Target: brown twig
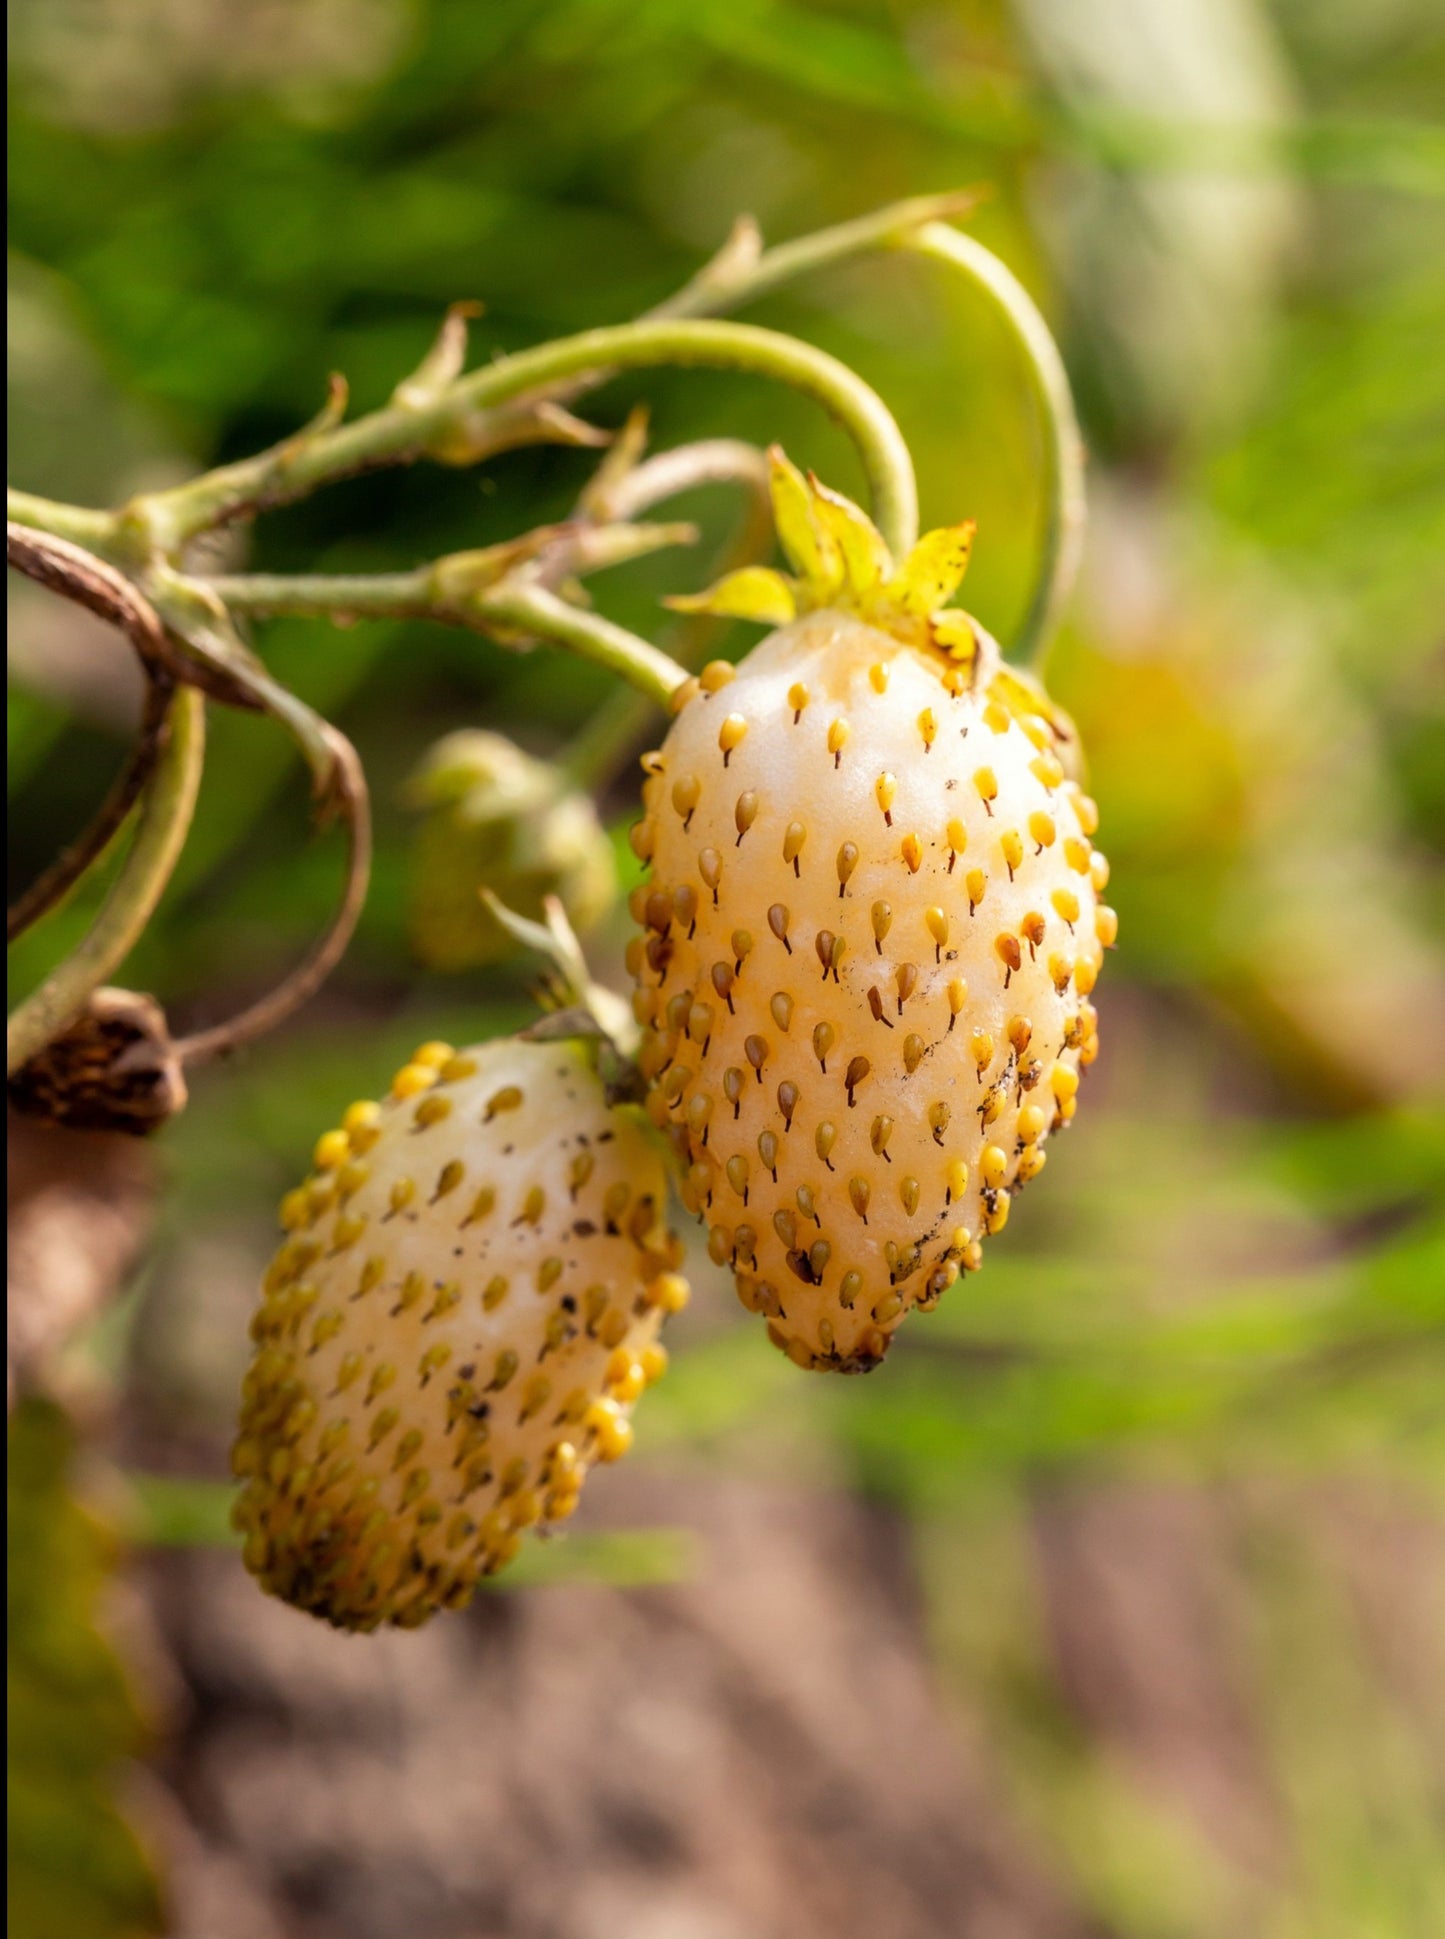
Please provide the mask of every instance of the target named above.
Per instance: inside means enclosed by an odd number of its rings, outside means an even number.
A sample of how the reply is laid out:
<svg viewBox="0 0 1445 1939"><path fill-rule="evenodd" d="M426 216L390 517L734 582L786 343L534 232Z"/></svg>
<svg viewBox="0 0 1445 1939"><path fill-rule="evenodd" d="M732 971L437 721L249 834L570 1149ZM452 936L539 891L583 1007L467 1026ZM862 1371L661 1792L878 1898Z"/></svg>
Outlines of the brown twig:
<svg viewBox="0 0 1445 1939"><path fill-rule="evenodd" d="M83 607L127 634L148 679L139 734L126 762L87 828L7 909L7 945L63 899L108 846L136 802L159 757L169 698L177 671L164 628L153 607L121 573L72 543L13 523L7 523L7 562L34 582Z"/></svg>
<svg viewBox="0 0 1445 1939"><path fill-rule="evenodd" d="M232 1018L178 1040L174 1050L183 1065L190 1066L225 1055L276 1027L316 993L344 954L364 905L371 862L371 822L368 790L359 757L350 741L329 723L324 730L334 757L331 801L346 820L348 840L347 869L341 898L330 925L304 959L272 990Z"/></svg>

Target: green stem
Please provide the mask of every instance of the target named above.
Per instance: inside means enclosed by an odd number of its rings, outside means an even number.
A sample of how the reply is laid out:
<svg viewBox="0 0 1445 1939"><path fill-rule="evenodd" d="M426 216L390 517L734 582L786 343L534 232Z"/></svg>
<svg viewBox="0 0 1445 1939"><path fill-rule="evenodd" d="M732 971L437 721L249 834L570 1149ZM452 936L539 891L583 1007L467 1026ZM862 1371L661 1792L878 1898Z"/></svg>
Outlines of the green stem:
<svg viewBox="0 0 1445 1939"><path fill-rule="evenodd" d="M1015 642L1015 657L1039 672L1077 572L1082 549L1086 512L1084 449L1065 366L1047 324L1023 285L995 255L969 236L943 223L933 223L903 236L899 245L948 265L989 296L1006 321L1021 351L1045 437L1044 535L1035 588Z"/></svg>
<svg viewBox="0 0 1445 1939"><path fill-rule="evenodd" d="M64 539L105 555L115 542L118 520L113 513L74 506L8 487L7 492L7 518L16 524Z"/></svg>
<svg viewBox="0 0 1445 1939"><path fill-rule="evenodd" d="M169 732L141 802L133 841L92 928L78 946L16 1010L7 1027L7 1074L14 1071L62 1033L81 1015L94 991L105 982L135 945L156 907L176 865L188 831L198 791L204 752L204 698L189 686L175 689L169 711Z"/></svg>
<svg viewBox="0 0 1445 1939"><path fill-rule="evenodd" d="M898 426L876 393L836 358L779 333L737 323L659 318L597 329L523 351L456 380L419 407L392 405L363 418L209 473L185 485L132 502L124 518L147 533L156 549L172 555L190 537L257 508L289 501L337 478L379 465L414 459L463 435L473 416L589 372L673 365L747 371L777 379L813 397L839 421L857 445L867 475L876 522L896 556L909 551L917 533L916 489L910 457Z"/></svg>
<svg viewBox="0 0 1445 1939"><path fill-rule="evenodd" d="M663 705L686 677L685 670L644 639L527 581L505 581L460 600L440 601L435 590L435 567L429 566L410 573L366 576L322 575L239 575L208 580L205 586L234 613L258 617L291 616L341 618L429 619L504 638L520 633L539 636L618 673L651 700Z"/></svg>
<svg viewBox="0 0 1445 1939"><path fill-rule="evenodd" d="M486 599L488 617L525 634L535 634L565 647L619 675L661 707L666 707L673 693L687 677L684 669L648 642L596 614L575 606L537 585L525 585L505 588Z"/></svg>

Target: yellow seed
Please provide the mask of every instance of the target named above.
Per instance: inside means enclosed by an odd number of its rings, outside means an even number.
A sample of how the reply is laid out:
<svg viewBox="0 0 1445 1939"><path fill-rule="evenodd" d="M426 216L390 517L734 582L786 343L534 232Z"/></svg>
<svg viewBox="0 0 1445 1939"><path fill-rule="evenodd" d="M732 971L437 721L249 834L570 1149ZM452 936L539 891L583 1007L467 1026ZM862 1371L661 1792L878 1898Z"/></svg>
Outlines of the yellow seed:
<svg viewBox="0 0 1445 1939"><path fill-rule="evenodd" d="M870 1197L870 1187L864 1178L856 1176L849 1179L848 1194L854 1211L865 1221Z"/></svg>
<svg viewBox="0 0 1445 1939"><path fill-rule="evenodd" d="M973 868L968 871L965 877L965 887L971 915L983 901L987 887L987 876L982 868Z"/></svg>
<svg viewBox="0 0 1445 1939"><path fill-rule="evenodd" d="M782 852L785 863L792 865L798 873L798 859L806 840L806 826L798 821L792 821L787 826L783 839Z"/></svg>
<svg viewBox="0 0 1445 1939"><path fill-rule="evenodd" d="M980 1028L973 1031L971 1038L971 1051L980 1076L988 1068L992 1061L994 1053L994 1039L988 1031Z"/></svg>
<svg viewBox="0 0 1445 1939"><path fill-rule="evenodd" d="M1107 905L1100 904L1096 909L1095 920L1095 927L1097 938L1104 947L1112 947L1118 939L1118 918L1116 912Z"/></svg>
<svg viewBox="0 0 1445 1939"><path fill-rule="evenodd" d="M359 1100L350 1105L343 1115L342 1126L352 1141L353 1149L370 1148L357 1144L358 1135L375 1131L380 1127L381 1109L376 1102L369 1100Z"/></svg>
<svg viewBox="0 0 1445 1939"><path fill-rule="evenodd" d="M1047 1161L1047 1153L1041 1146L1034 1144L1027 1147L1020 1157L1017 1169L1017 1179L1020 1184L1028 1183L1041 1172Z"/></svg>
<svg viewBox="0 0 1445 1939"><path fill-rule="evenodd" d="M439 1071L455 1055L454 1046L440 1040L429 1040L417 1048L410 1061L415 1064Z"/></svg>
<svg viewBox="0 0 1445 1939"><path fill-rule="evenodd" d="M1051 753L1041 752L1030 764L1030 771L1046 790L1052 791L1060 786L1064 778L1062 766Z"/></svg>
<svg viewBox="0 0 1445 1939"><path fill-rule="evenodd" d="M431 1093L421 1098L413 1113L413 1120L418 1128L425 1129L446 1119L451 1113L453 1106L451 1098L443 1094Z"/></svg>
<svg viewBox="0 0 1445 1939"><path fill-rule="evenodd" d="M734 819L740 841L755 820L758 812L758 798L755 792L749 790L739 795L735 804Z"/></svg>
<svg viewBox="0 0 1445 1939"><path fill-rule="evenodd" d="M941 907L930 907L925 914L925 924L935 944L936 955L947 945L949 934L949 923L947 915Z"/></svg>
<svg viewBox="0 0 1445 1939"><path fill-rule="evenodd" d="M875 797L886 821L891 822L891 810L897 791L897 779L892 773L884 772L877 778L874 788Z"/></svg>
<svg viewBox="0 0 1445 1939"><path fill-rule="evenodd" d="M588 1408L584 1423L595 1435L597 1458L604 1463L618 1460L627 1453L633 1442L633 1429L617 1403L609 1399L598 1399Z"/></svg>
<svg viewBox="0 0 1445 1939"><path fill-rule="evenodd" d="M921 1192L918 1180L910 1175L901 1180L900 1191L900 1200L906 1215L911 1218L915 1215L920 1201Z"/></svg>
<svg viewBox="0 0 1445 1939"><path fill-rule="evenodd" d="M1086 835L1091 836L1097 831L1099 820L1097 805L1091 797L1076 789L1073 794L1074 807L1081 827Z"/></svg>
<svg viewBox="0 0 1445 1939"><path fill-rule="evenodd" d="M1046 1127L1045 1114L1039 1106L1031 1104L1021 1109L1018 1115L1016 1130L1020 1142L1026 1145L1034 1144L1042 1135Z"/></svg>
<svg viewBox="0 0 1445 1939"><path fill-rule="evenodd" d="M903 1053L905 1069L911 1075L916 1069L924 1056L926 1047L921 1037L916 1033L910 1033L904 1040Z"/></svg>
<svg viewBox="0 0 1445 1939"><path fill-rule="evenodd" d="M1062 1063L1055 1063L1050 1073L1050 1087L1056 1099L1061 1103L1074 1099L1079 1087L1078 1072L1071 1067Z"/></svg>
<svg viewBox="0 0 1445 1939"><path fill-rule="evenodd" d="M841 895L857 865L859 857L859 850L853 842L844 842L837 852L836 865Z"/></svg>
<svg viewBox="0 0 1445 1939"><path fill-rule="evenodd" d="M429 1067L415 1063L409 1063L401 1068L393 1079L391 1090L393 1097L404 1100L418 1095L437 1083L437 1071Z"/></svg>
<svg viewBox="0 0 1445 1939"><path fill-rule="evenodd" d="M809 701L809 691L805 684L796 681L789 689L787 698L796 718L806 709Z"/></svg>
<svg viewBox="0 0 1445 1939"><path fill-rule="evenodd" d="M1053 891L1051 897L1052 906L1063 921L1072 928L1079 915L1079 904L1077 896L1070 890L1060 888Z"/></svg>
<svg viewBox="0 0 1445 1939"><path fill-rule="evenodd" d="M318 1171L332 1171L343 1165L351 1154L350 1138L344 1130L337 1129L325 1132L317 1142L313 1154L313 1164Z"/></svg>
<svg viewBox="0 0 1445 1939"><path fill-rule="evenodd" d="M724 755L725 762L730 755L742 742L748 730L748 724L745 718L738 714L728 714L723 721L718 731L718 745Z"/></svg>
<svg viewBox="0 0 1445 1939"><path fill-rule="evenodd" d="M492 1276L483 1290L481 1297L484 1310L492 1311L504 1300L509 1289L509 1281L505 1276L498 1274Z"/></svg>
<svg viewBox="0 0 1445 1939"><path fill-rule="evenodd" d="M305 1189L298 1187L287 1193L280 1202L279 1219L283 1230L296 1231L310 1224L312 1215L308 1195Z"/></svg>
<svg viewBox="0 0 1445 1939"><path fill-rule="evenodd" d="M827 750L834 755L836 764L850 737L850 728L846 719L839 717L830 724L827 735Z"/></svg>
<svg viewBox="0 0 1445 1939"><path fill-rule="evenodd" d="M484 1114L484 1122L491 1122L497 1115L514 1110L523 1104L523 1093L519 1086L511 1085L498 1090L487 1102Z"/></svg>
<svg viewBox="0 0 1445 1939"><path fill-rule="evenodd" d="M474 1075L479 1067L475 1058L463 1054L451 1056L439 1069L439 1080L446 1083L461 1081Z"/></svg>
<svg viewBox="0 0 1445 1939"><path fill-rule="evenodd" d="M889 674L887 666L880 661L869 667L869 679L874 691L881 695L886 692L888 686Z"/></svg>
<svg viewBox="0 0 1445 1939"><path fill-rule="evenodd" d="M819 1158L831 1169L830 1154L836 1140L836 1127L830 1122L825 1120L819 1123L815 1132L815 1149Z"/></svg>
<svg viewBox="0 0 1445 1939"><path fill-rule="evenodd" d="M354 1159L343 1166L336 1176L337 1193L344 1199L351 1197L367 1183L371 1175L371 1166Z"/></svg>
<svg viewBox="0 0 1445 1939"><path fill-rule="evenodd" d="M688 1281L673 1271L661 1275L648 1286L646 1296L649 1304L667 1314L677 1314L687 1305L690 1295Z"/></svg>
<svg viewBox="0 0 1445 1939"><path fill-rule="evenodd" d="M1000 837L1000 849L1011 879L1023 860L1023 841L1017 830L1007 830Z"/></svg>
<svg viewBox="0 0 1445 1939"><path fill-rule="evenodd" d="M998 784L996 774L992 768L985 766L976 770L973 779L975 788L987 811L991 813L990 803L998 796Z"/></svg>
<svg viewBox="0 0 1445 1939"><path fill-rule="evenodd" d="M917 724L926 752L930 749L937 735L937 719L932 709L925 708L917 717Z"/></svg>
<svg viewBox="0 0 1445 1939"><path fill-rule="evenodd" d="M695 774L680 775L674 782L671 792L672 803L677 813L685 820L689 819L695 810L701 795L701 779Z"/></svg>
<svg viewBox="0 0 1445 1939"><path fill-rule="evenodd" d="M483 1219L490 1213L495 1204L495 1189L489 1185L481 1187L475 1195L463 1224L468 1225Z"/></svg>
<svg viewBox="0 0 1445 1939"><path fill-rule="evenodd" d="M1056 838L1056 825L1052 816L1042 810L1036 810L1029 817L1028 826L1029 832L1036 845L1036 850L1040 851L1052 845Z"/></svg>
<svg viewBox="0 0 1445 1939"><path fill-rule="evenodd" d="M546 1197L544 1189L540 1185L529 1188L526 1194L516 1222L535 1226L539 1223L545 1209Z"/></svg>
<svg viewBox="0 0 1445 1939"><path fill-rule="evenodd" d="M910 873L916 873L921 866L923 858L923 850L921 841L915 833L909 833L903 837L900 847L901 858Z"/></svg>
<svg viewBox="0 0 1445 1939"><path fill-rule="evenodd" d="M729 662L719 659L714 659L705 665L698 676L698 684L705 693L715 693L731 683L736 674L736 669Z"/></svg>
<svg viewBox="0 0 1445 1939"><path fill-rule="evenodd" d="M1091 857L1089 873L1092 887L1097 894L1101 894L1108 884L1111 872L1109 863L1102 851L1095 849Z"/></svg>
<svg viewBox="0 0 1445 1939"><path fill-rule="evenodd" d="M1002 734L1007 732L1011 723L1011 717L1008 710L998 702L990 702L983 710L983 722L996 734Z"/></svg>
<svg viewBox="0 0 1445 1939"><path fill-rule="evenodd" d="M832 1025L825 1021L815 1026L813 1034L813 1049L821 1064L826 1068L826 1058L836 1040L836 1033Z"/></svg>
<svg viewBox="0 0 1445 1939"><path fill-rule="evenodd" d="M715 902L722 871L721 859L716 850L709 846L702 849L697 857L699 874L705 885L712 892Z"/></svg>
<svg viewBox="0 0 1445 1939"><path fill-rule="evenodd" d="M969 1174L969 1168L963 1160L952 1160L946 1168L946 1180L948 1193L951 1200L962 1198L967 1190Z"/></svg>
<svg viewBox="0 0 1445 1939"><path fill-rule="evenodd" d="M988 1145L982 1151L979 1162L980 1177L985 1188L993 1189L1002 1184L1007 1174L1008 1166L1007 1154L998 1145Z"/></svg>

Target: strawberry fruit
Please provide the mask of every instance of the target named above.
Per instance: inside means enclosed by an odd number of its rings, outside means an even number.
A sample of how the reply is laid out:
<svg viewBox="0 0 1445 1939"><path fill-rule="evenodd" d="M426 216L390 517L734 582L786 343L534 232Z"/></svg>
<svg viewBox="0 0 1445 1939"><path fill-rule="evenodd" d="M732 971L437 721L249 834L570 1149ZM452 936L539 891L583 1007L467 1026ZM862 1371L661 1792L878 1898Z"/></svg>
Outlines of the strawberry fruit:
<svg viewBox="0 0 1445 1939"><path fill-rule="evenodd" d="M899 570L859 508L801 476L775 451L772 480L778 532L796 576L750 567L683 606L777 623L737 669L718 661L680 691L675 720L659 752L645 757L644 815L632 838L652 874L631 900L643 932L630 947L651 1115L669 1130L683 1167L683 1200L707 1220L711 1257L733 1267L742 1303L767 1317L771 1337L801 1366L859 1372L877 1364L910 1307L931 1307L1007 1220L1013 1195L1044 1167L1046 1139L1073 1117L1080 1075L1098 1048L1091 992L1116 920L1100 900L1108 867L1092 843L1097 813L1076 782L1073 728L1032 679L1001 664L996 646L969 616L946 605L967 563L971 525L928 534Z"/></svg>
<svg viewBox="0 0 1445 1939"><path fill-rule="evenodd" d="M438 1608L464 1604L480 1578L506 1564L526 1527L564 1520L574 1509L588 1466L628 1450L632 1403L667 1363L658 1328L687 1298L677 1241L665 1230L666 1172L653 1134L634 1107L610 1107L582 1043L503 1040L460 1052L428 1043L400 1070L385 1101L357 1103L317 1144L312 1176L281 1202L286 1237L265 1277L233 1466L246 1485L235 1508L248 1566L268 1590L347 1629L419 1624Z"/></svg>

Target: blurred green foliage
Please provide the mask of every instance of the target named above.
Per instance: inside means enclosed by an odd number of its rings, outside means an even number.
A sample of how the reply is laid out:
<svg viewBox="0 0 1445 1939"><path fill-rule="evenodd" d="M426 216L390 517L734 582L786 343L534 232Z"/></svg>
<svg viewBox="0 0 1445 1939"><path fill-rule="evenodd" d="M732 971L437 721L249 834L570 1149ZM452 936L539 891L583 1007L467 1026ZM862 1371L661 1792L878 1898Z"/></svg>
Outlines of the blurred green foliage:
<svg viewBox="0 0 1445 1939"><path fill-rule="evenodd" d="M642 1413L640 1447L852 1477L913 1516L940 1661L981 1710L1000 1769L1082 1900L1127 1939L1421 1934L1445 1922L1444 1774L1421 1721L1391 1710L1327 1581L1300 1500L1363 1477L1439 1514L1445 1479L1445 980L1445 639L1445 17L1424 0L527 0L320 0L240 12L215 0L16 0L12 92L12 477L30 488L91 503L257 448L310 416L337 368L365 409L419 359L447 302L481 296L476 357L632 313L683 281L745 207L778 239L903 195L987 180L975 230L1025 278L1059 330L1092 451L1095 514L1086 576L1050 674L1089 747L1124 938L1100 992L1106 1045L1083 1114L979 1279L953 1293L868 1382L802 1382L712 1287L679 1333L673 1372ZM257 633L268 662L357 741L378 801L378 872L360 936L326 998L275 1042L199 1079L183 1131L164 1148L173 1186L128 1368L145 1407L219 1443L269 1211L319 1129L422 1036L480 1037L526 1015L524 967L442 977L409 957L406 775L441 732L475 724L554 753L596 713L603 677L419 625L327 629L284 620ZM1241 1924L1238 1878L1178 1804L1087 1734L1060 1687L1041 1628L1031 1517L1049 1488L1159 1480L1238 1512L1254 1628L1255 1723L1274 1768L1290 1862ZM926 523L979 519L968 601L1005 643L1026 603L1036 544L1035 441L1022 380L998 325L919 263L850 265L755 311L843 356L886 394L915 448ZM288 746L263 721L218 717L199 822L175 889L126 975L190 1023L221 1016L302 949L334 890L333 848L301 838L305 789ZM592 461L533 449L475 471L382 473L353 481L226 542L266 569L378 569L504 538L566 511ZM11 703L12 865L26 879L99 795L129 718L104 645L25 600ZM657 445L719 432L781 442L845 491L861 484L842 437L795 398L744 379L665 373L600 392L593 415L613 427L645 389ZM719 490L678 507L703 526L703 552L650 558L597 583L604 610L656 635L660 593L695 586L736 509ZM23 989L84 925L91 888L13 952ZM200 1375L174 1345L206 1310L220 1337ZM606 797L615 833L630 816L625 778ZM597 968L618 972L617 932L597 945Z"/></svg>
<svg viewBox="0 0 1445 1939"><path fill-rule="evenodd" d="M146 1734L122 1665L99 1625L117 1553L115 1538L73 1495L74 1433L58 1409L33 1401L18 1408L8 1427L7 1764L9 1779L8 1914L14 1939L137 1939L164 1929L152 1866L120 1808L124 1763L140 1751Z"/></svg>

